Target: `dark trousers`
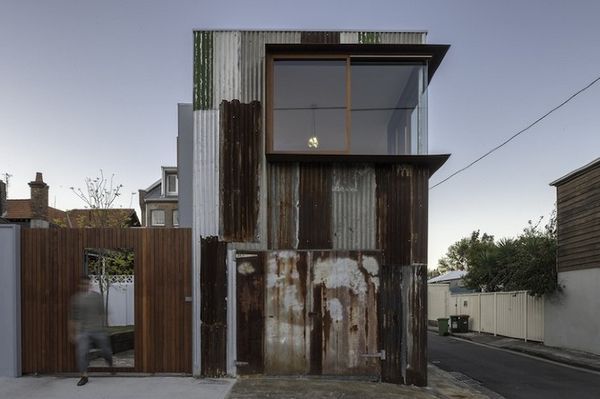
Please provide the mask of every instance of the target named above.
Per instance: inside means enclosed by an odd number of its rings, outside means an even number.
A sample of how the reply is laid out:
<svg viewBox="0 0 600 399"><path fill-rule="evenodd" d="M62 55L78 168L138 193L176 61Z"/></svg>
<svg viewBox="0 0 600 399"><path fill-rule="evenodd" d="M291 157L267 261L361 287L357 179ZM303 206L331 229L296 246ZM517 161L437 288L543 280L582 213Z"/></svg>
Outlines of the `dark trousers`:
<svg viewBox="0 0 600 399"><path fill-rule="evenodd" d="M82 373L86 372L89 364L88 354L92 341L99 350L100 348L101 355L107 362L112 363L112 352L107 335L103 332L81 332L77 337L77 363L79 371Z"/></svg>

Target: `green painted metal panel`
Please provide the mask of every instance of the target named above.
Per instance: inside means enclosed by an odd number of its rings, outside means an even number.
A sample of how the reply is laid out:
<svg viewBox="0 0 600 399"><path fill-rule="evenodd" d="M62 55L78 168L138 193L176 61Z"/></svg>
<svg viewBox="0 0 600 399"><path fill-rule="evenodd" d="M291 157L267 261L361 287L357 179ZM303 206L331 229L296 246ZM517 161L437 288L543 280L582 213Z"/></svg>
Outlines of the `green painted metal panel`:
<svg viewBox="0 0 600 399"><path fill-rule="evenodd" d="M381 42L379 32L359 32L358 35L358 42L361 44L378 44Z"/></svg>
<svg viewBox="0 0 600 399"><path fill-rule="evenodd" d="M212 70L213 60L213 32L207 31L194 31L194 82L193 105L194 110L205 110L212 108L213 84L213 74Z"/></svg>

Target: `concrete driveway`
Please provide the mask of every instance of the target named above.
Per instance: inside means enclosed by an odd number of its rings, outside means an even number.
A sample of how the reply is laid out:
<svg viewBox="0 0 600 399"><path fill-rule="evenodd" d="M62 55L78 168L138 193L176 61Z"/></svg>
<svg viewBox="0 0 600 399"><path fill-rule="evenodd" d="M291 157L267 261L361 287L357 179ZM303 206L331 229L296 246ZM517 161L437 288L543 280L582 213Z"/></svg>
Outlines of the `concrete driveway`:
<svg viewBox="0 0 600 399"><path fill-rule="evenodd" d="M235 381L231 379L198 379L187 377L90 377L89 383L82 387L76 387L77 377L28 377L17 378L0 378L0 398L6 399L122 399L224 399L227 395Z"/></svg>

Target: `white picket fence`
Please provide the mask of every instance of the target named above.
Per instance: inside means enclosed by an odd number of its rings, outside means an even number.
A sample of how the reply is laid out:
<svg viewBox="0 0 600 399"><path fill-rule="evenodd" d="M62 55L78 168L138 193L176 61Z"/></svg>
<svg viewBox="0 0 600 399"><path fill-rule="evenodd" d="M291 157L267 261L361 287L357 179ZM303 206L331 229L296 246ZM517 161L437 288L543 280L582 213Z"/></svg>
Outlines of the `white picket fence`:
<svg viewBox="0 0 600 399"><path fill-rule="evenodd" d="M111 326L135 325L134 312L134 281L133 276L111 276L111 281L109 290L108 305L108 325ZM98 283L92 278L91 285L91 290L100 293Z"/></svg>
<svg viewBox="0 0 600 399"><path fill-rule="evenodd" d="M544 299L528 295L526 291L462 294L450 295L448 284L429 284L428 289L428 320L435 320L453 315L469 315L469 330L503 336L543 342L544 338Z"/></svg>

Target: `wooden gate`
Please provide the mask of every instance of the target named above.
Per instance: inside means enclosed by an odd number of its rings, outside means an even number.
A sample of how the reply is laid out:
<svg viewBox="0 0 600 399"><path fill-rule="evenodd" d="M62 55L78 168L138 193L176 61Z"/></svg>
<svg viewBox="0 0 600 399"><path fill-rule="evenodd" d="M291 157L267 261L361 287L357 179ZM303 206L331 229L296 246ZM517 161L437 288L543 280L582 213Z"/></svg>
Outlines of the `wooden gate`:
<svg viewBox="0 0 600 399"><path fill-rule="evenodd" d="M380 376L380 363L376 355L379 351L378 330L379 254L354 251L272 251L264 253L237 253L237 350L238 370L239 374L258 373L284 375L295 374Z"/></svg>
<svg viewBox="0 0 600 399"><path fill-rule="evenodd" d="M185 301L192 296L191 277L192 252L191 250L191 229L169 229L127 228L119 229L21 229L22 361L22 373L51 373L76 371L74 347L68 340L68 315L70 298L77 290L78 282L83 272L84 252L86 248L129 249L134 250L135 298L135 367L132 371L151 373L160 372L191 373L191 301Z"/></svg>

